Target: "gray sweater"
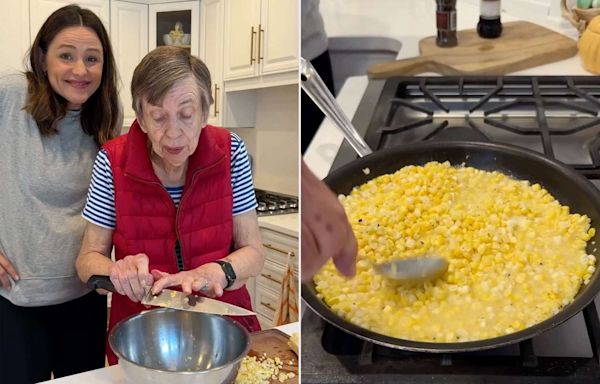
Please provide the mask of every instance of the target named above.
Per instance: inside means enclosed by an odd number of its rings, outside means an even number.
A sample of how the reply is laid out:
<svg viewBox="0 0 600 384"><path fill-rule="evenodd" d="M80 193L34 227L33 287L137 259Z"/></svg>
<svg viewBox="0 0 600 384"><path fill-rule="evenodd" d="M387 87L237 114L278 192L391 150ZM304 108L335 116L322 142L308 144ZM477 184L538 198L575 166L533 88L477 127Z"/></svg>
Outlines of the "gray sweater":
<svg viewBox="0 0 600 384"><path fill-rule="evenodd" d="M16 269L20 277L9 292L0 286L0 295L19 306L37 306L57 304L80 297L89 291L78 278L75 268L75 262L81 243L85 223L80 214L85 202L93 164L98 149L91 136L86 135L81 129L78 112L69 111L58 127L58 134L42 136L33 118L22 110L26 99L27 82L22 74L0 73L0 252L8 258Z"/></svg>

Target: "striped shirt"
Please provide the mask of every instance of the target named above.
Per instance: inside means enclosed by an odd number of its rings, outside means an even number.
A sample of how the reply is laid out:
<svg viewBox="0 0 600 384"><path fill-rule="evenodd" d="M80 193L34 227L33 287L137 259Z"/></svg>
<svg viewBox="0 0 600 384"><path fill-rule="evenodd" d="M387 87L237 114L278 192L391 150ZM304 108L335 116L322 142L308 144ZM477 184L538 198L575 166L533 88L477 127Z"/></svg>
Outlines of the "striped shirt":
<svg viewBox="0 0 600 384"><path fill-rule="evenodd" d="M85 219L103 228L112 229L116 228L116 219L114 197L114 185L111 164L106 152L103 148L97 155L93 168L91 181L86 202L82 215ZM233 204L232 215L235 216L255 209L257 205L249 161L245 146L240 137L231 132L231 181L233 196ZM165 188L178 208L181 197L183 186Z"/></svg>

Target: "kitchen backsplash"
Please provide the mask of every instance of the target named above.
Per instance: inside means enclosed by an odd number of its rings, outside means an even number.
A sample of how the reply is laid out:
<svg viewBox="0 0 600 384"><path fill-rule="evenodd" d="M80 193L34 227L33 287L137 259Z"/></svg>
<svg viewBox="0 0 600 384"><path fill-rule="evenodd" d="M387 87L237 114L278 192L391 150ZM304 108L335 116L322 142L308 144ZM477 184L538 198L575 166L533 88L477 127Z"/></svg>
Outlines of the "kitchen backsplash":
<svg viewBox="0 0 600 384"><path fill-rule="evenodd" d="M298 196L298 176L299 149L298 120L298 85L288 85L261 89L256 91L256 126L252 128L234 128L230 129L237 134L244 140L249 153L253 156L254 164L253 172L255 187L260 189Z"/></svg>

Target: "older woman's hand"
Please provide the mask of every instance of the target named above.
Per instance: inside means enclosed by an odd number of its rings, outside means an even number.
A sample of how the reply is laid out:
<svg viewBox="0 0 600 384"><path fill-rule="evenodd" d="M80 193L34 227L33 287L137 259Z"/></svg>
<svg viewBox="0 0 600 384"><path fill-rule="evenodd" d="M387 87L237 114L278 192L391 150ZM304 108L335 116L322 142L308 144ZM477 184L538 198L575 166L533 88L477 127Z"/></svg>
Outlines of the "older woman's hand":
<svg viewBox="0 0 600 384"><path fill-rule="evenodd" d="M204 295L213 298L222 296L224 288L227 283L225 276L220 265L213 263L207 263L192 270L180 272L175 274L171 274L156 270L152 270L152 274L155 280L152 290L152 294L158 294L162 289L175 286L181 286L182 292L189 294L200 291Z"/></svg>
<svg viewBox="0 0 600 384"><path fill-rule="evenodd" d="M131 255L115 262L110 268L109 275L117 293L128 296L132 301L137 302L141 301L145 292L144 287L153 285L154 279L148 270L149 261L147 254L141 254Z"/></svg>

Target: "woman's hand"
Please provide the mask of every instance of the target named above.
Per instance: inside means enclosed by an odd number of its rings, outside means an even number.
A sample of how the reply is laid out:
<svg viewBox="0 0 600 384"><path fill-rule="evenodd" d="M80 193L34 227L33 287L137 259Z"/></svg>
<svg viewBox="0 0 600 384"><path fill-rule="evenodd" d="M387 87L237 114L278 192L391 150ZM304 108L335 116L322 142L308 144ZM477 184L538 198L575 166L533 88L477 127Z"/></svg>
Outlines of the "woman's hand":
<svg viewBox="0 0 600 384"><path fill-rule="evenodd" d="M188 295L194 292L200 292L204 295L213 298L222 296L224 288L227 284L225 275L220 265L216 263L207 263L192 270L179 272L180 273L172 274L156 270L152 270L152 274L155 280L152 290L152 294L158 294L162 289L175 286L181 286L182 292Z"/></svg>
<svg viewBox="0 0 600 384"><path fill-rule="evenodd" d="M302 203L301 230L302 280L306 281L311 278L328 259L332 258L337 269L346 276L352 276L355 272L355 260L357 253L357 242L344 210L340 203L332 191L309 170L302 160L302 174L301 193Z"/></svg>
<svg viewBox="0 0 600 384"><path fill-rule="evenodd" d="M0 287L4 288L7 290L11 290L11 283L9 277L10 276L13 280L18 281L19 277L16 270L8 259L0 252Z"/></svg>
<svg viewBox="0 0 600 384"><path fill-rule="evenodd" d="M137 302L141 301L145 293L144 286L150 286L154 283L154 279L148 270L149 261L147 254L141 254L131 255L115 262L110 268L109 275L117 293L128 296L130 300Z"/></svg>

